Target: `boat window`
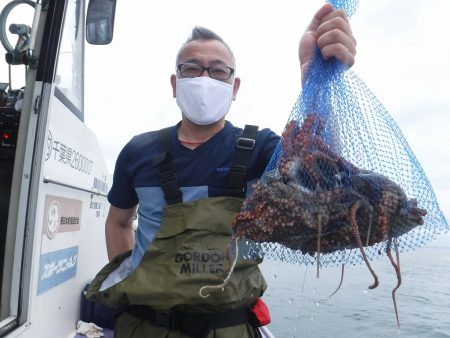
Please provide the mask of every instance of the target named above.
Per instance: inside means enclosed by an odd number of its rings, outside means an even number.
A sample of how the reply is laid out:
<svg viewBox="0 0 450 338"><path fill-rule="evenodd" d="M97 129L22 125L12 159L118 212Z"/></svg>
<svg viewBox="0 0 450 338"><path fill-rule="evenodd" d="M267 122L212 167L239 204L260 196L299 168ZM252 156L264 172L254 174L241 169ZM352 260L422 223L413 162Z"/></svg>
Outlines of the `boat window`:
<svg viewBox="0 0 450 338"><path fill-rule="evenodd" d="M83 92L83 84L84 78L83 65L84 61L83 38L82 26L78 23L85 20L79 20L82 13L80 1L74 0L70 0L67 4L65 21L63 29L56 74L55 81L56 86L55 91L55 96L81 120L84 121L83 107L84 103Z"/></svg>

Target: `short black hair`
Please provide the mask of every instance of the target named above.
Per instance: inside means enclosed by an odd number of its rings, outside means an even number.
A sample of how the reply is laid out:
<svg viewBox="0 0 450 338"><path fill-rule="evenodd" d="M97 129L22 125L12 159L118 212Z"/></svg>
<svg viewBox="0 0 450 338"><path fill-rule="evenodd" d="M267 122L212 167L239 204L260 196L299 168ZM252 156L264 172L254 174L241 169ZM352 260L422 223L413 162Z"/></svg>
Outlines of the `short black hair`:
<svg viewBox="0 0 450 338"><path fill-rule="evenodd" d="M192 30L192 31L189 37L181 47L178 52L176 58L176 64L178 65L181 54L185 46L189 43L193 41L202 40L216 40L220 42L227 48L231 55L234 63L234 60L235 62L234 55L231 49L225 41L217 34L211 30L207 28L200 26L195 26Z"/></svg>

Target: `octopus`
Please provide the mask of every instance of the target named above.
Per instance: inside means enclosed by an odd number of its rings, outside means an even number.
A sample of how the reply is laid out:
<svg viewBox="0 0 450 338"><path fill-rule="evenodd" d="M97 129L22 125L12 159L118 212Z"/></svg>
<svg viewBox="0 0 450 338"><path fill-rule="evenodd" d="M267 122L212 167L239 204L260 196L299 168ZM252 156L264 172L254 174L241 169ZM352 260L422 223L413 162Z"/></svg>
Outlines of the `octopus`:
<svg viewBox="0 0 450 338"><path fill-rule="evenodd" d="M316 256L318 268L320 255L346 249L359 249L363 259L374 279L374 283L369 288L376 288L379 283L378 278L369 261L364 248L380 243L385 243L386 253L396 272L398 284L391 292L398 326L400 326L396 302L396 291L401 285L399 254L397 242L398 237L423 224L426 210L419 208L416 199L407 197L402 188L392 180L381 174L359 168L331 149L322 136L325 122L315 114L307 115L301 125L296 121L288 122L282 136L282 153L276 168L253 185L253 193L245 200L242 210L233 217L233 239L247 239L257 242L270 242L282 244L286 247Z"/></svg>

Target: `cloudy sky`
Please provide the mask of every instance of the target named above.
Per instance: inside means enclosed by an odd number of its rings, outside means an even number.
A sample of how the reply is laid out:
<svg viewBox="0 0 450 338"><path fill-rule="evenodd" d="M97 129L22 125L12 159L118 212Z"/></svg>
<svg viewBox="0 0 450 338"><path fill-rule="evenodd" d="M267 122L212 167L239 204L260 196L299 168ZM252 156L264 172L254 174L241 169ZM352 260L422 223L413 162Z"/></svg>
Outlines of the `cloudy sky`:
<svg viewBox="0 0 450 338"><path fill-rule="evenodd" d="M227 1L195 0L187 2L182 0L168 1L133 0L132 4L118 1L113 44L106 46L87 46L86 54L86 122L97 135L104 151L109 168L113 171L115 159L122 146L135 134L174 124L180 119L180 113L171 93L169 78L175 67L175 55L194 25L203 25L217 32L231 47L237 59L237 74L242 80L240 91L227 118L236 125L255 124L281 132L301 89L297 50L300 37L315 12L324 2L307 0L231 0ZM351 19L353 32L358 41L357 60L353 69L384 105L398 124L433 185L441 208L450 220L450 138L448 129L450 125L450 67L447 60L450 53L449 29L447 25L450 2L446 0L417 0L413 1L362 0L355 14ZM450 244L450 235L444 237Z"/></svg>

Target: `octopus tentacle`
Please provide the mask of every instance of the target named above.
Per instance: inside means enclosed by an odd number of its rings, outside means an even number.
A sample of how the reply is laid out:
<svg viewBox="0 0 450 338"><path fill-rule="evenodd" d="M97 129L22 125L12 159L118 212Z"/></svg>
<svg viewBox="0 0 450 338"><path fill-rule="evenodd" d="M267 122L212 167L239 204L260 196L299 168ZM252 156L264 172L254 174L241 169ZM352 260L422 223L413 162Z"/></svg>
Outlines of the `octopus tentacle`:
<svg viewBox="0 0 450 338"><path fill-rule="evenodd" d="M369 289L373 289L377 287L379 284L378 277L372 268L366 255L363 247L361 238L359 233L359 229L358 225L356 221L356 213L358 209L360 206L360 202L356 201L350 209L349 215L349 219L352 226L353 232L355 237L362 256L369 270L374 278L374 284L370 286L369 285Z"/></svg>
<svg viewBox="0 0 450 338"><path fill-rule="evenodd" d="M204 290L209 290L213 291L216 290L220 290L224 291L225 286L227 285L231 278L233 272L236 266L238 260L239 252L238 244L236 238L235 252L235 256L230 267L228 274L225 279L221 284L215 285L206 285L202 286L199 290L199 296L202 298L206 298L210 296L210 293L205 293L206 291Z"/></svg>
<svg viewBox="0 0 450 338"><path fill-rule="evenodd" d="M400 267L399 250L396 241L394 237L393 243L395 248L396 256L396 263L392 256L391 247L390 249L390 244L388 242L387 250L386 252L388 257L396 272L397 277L397 281L398 281L396 286L392 291L392 296L395 313L398 327L400 327L400 325L396 300L396 292L397 290L400 286L402 281L401 276Z"/></svg>
<svg viewBox="0 0 450 338"><path fill-rule="evenodd" d="M336 294L342 285L344 276L344 266L346 265L342 264L341 269L341 277L340 282L338 286L333 293L328 296L328 298L330 298L335 294Z"/></svg>
<svg viewBox="0 0 450 338"><path fill-rule="evenodd" d="M317 278L319 278L320 265L321 243L321 237L322 225L322 221L320 216L318 216L317 225L317 229L318 233L317 238L317 270L316 275L317 273Z"/></svg>

